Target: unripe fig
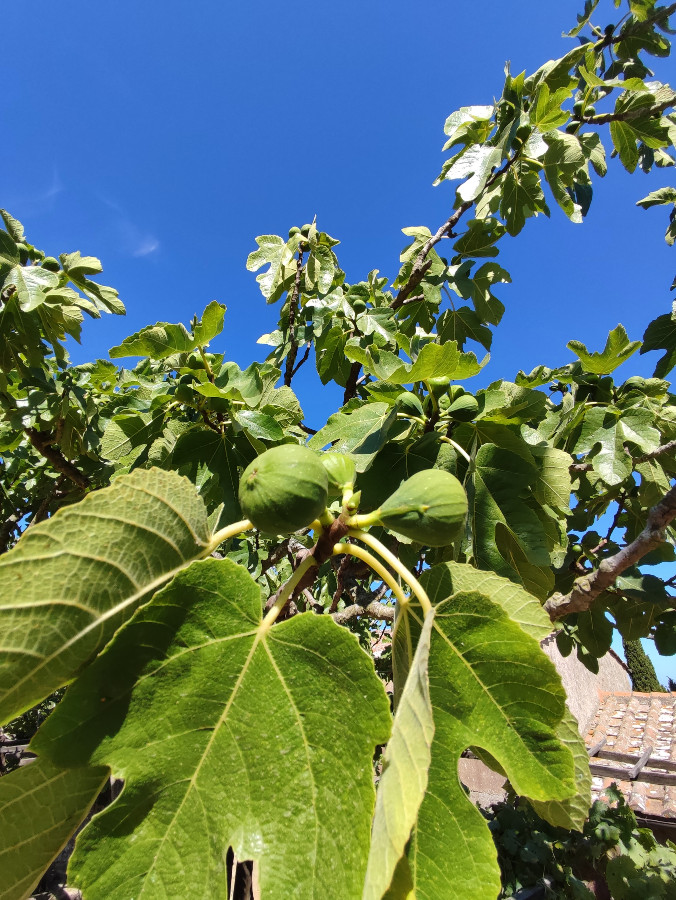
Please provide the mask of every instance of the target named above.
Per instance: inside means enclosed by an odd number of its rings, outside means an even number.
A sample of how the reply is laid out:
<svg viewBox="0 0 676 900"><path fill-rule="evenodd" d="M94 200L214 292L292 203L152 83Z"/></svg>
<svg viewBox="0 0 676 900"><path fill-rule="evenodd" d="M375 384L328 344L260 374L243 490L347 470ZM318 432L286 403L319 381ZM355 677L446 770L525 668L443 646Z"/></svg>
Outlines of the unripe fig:
<svg viewBox="0 0 676 900"><path fill-rule="evenodd" d="M174 393L175 399L183 403L192 404L196 401L196 393L187 383L178 383Z"/></svg>
<svg viewBox="0 0 676 900"><path fill-rule="evenodd" d="M452 403L447 411L454 420L464 422L471 421L477 414L479 409L479 405L475 397L470 394L464 394Z"/></svg>
<svg viewBox="0 0 676 900"><path fill-rule="evenodd" d="M346 454L330 451L322 454L319 458L327 473L329 486L329 489L342 494L343 490L348 486L353 484L356 477L356 471L355 464L351 457Z"/></svg>
<svg viewBox="0 0 676 900"><path fill-rule="evenodd" d="M448 391L449 379L446 377L429 378L426 382L432 394L437 398Z"/></svg>
<svg viewBox="0 0 676 900"><path fill-rule="evenodd" d="M453 402L466 393L463 387L459 385L451 385L448 391L451 402Z"/></svg>
<svg viewBox="0 0 676 900"><path fill-rule="evenodd" d="M53 257L49 256L42 259L41 266L49 271L54 272L59 272L61 267L57 259Z"/></svg>
<svg viewBox="0 0 676 900"><path fill-rule="evenodd" d="M579 100L574 103L573 109L573 113L576 117L580 117L583 113L584 109L584 101Z"/></svg>
<svg viewBox="0 0 676 900"><path fill-rule="evenodd" d="M305 446L294 444L284 444L265 451L244 470L239 487L239 501L244 515L261 531L274 534L287 534L306 527L324 512L328 497L328 476L319 456Z"/></svg>
<svg viewBox="0 0 676 900"><path fill-rule="evenodd" d="M301 229L299 227L295 226L289 230L288 235L290 239L296 235L301 233Z"/></svg>
<svg viewBox="0 0 676 900"><path fill-rule="evenodd" d="M424 414L422 406L418 397L410 391L404 391L396 398L396 406L398 411L406 415L422 417Z"/></svg>
<svg viewBox="0 0 676 900"><path fill-rule="evenodd" d="M565 127L565 132L569 134L576 134L579 128L579 123L574 121L568 123Z"/></svg>
<svg viewBox="0 0 676 900"><path fill-rule="evenodd" d="M441 395L438 399L438 406L440 411L444 413L450 409L451 405L451 400L449 395L446 393Z"/></svg>
<svg viewBox="0 0 676 900"><path fill-rule="evenodd" d="M300 234L301 233L303 237L308 237L309 233L311 229L311 224L304 224L300 230Z"/></svg>
<svg viewBox="0 0 676 900"><path fill-rule="evenodd" d="M352 301L352 306L355 312L358 313L365 311L366 307L366 302L358 298Z"/></svg>
<svg viewBox="0 0 676 900"><path fill-rule="evenodd" d="M588 116L592 116L596 115L596 110L594 106L592 105L588 105L585 111L585 115Z"/></svg>
<svg viewBox="0 0 676 900"><path fill-rule="evenodd" d="M382 505L378 513L379 521L389 529L428 546L445 546L453 542L463 533L467 512L467 498L461 483L449 472L438 469L428 469L416 473L402 483L395 493Z"/></svg>

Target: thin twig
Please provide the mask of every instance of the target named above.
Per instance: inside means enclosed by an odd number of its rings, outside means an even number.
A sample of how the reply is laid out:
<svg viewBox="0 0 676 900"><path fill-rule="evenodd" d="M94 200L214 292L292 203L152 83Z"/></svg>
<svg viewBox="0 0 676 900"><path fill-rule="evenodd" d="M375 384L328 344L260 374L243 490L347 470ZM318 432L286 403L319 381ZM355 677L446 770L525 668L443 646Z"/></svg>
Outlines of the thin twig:
<svg viewBox="0 0 676 900"><path fill-rule="evenodd" d="M288 330L290 345L290 349L286 361L284 380L285 386L291 386L292 379L294 374L294 367L298 350L298 346L295 339L295 319L297 311L300 292L301 277L303 269L303 252L299 248L293 291L289 303L289 315Z"/></svg>
<svg viewBox="0 0 676 900"><path fill-rule="evenodd" d="M312 344L308 342L303 356L294 368L291 374L291 377L295 376L298 371L304 363L306 363L309 357Z"/></svg>
<svg viewBox="0 0 676 900"><path fill-rule="evenodd" d="M579 121L583 124L595 126L599 126L613 122L622 121L631 121L636 119L653 118L661 117L664 112L675 104L676 100L676 96L672 96L670 99L652 107L641 107L617 113L613 112L585 116L575 117L573 121Z"/></svg>

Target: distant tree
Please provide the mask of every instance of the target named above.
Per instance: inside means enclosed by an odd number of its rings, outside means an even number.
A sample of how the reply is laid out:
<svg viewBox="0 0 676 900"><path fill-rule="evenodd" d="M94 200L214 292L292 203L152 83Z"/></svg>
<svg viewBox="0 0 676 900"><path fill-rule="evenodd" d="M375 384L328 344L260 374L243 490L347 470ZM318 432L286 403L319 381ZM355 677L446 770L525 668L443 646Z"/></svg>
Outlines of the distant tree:
<svg viewBox="0 0 676 900"><path fill-rule="evenodd" d="M623 641L623 647L632 682L633 690L640 692L664 692L664 688L658 681L653 663L647 655L640 640L633 641Z"/></svg>

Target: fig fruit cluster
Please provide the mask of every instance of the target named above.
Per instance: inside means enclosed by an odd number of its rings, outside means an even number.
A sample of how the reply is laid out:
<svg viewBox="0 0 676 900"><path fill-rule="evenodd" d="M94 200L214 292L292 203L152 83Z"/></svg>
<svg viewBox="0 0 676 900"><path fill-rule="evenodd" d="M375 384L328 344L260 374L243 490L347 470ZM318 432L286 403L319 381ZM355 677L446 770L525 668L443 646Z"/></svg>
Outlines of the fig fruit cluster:
<svg viewBox="0 0 676 900"><path fill-rule="evenodd" d="M239 498L242 512L258 530L271 534L288 534L309 526L325 513L329 496L351 491L356 474L353 460L346 454L331 452L316 454L304 445L284 444L265 451L246 468L240 481ZM441 469L428 469L415 474L403 482L377 511L347 520L359 527L381 525L392 531L428 546L447 546L463 534L467 513L467 498L462 485L454 475Z"/></svg>

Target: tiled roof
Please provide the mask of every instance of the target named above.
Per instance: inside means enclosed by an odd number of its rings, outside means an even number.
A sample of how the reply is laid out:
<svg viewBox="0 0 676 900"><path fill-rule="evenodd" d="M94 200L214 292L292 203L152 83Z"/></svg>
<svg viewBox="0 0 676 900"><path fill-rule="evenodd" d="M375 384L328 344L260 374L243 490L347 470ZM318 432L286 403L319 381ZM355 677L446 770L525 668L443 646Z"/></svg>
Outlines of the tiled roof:
<svg viewBox="0 0 676 900"><path fill-rule="evenodd" d="M651 783L650 779L654 774L658 780L676 780L676 726L676 693L616 693L599 691L599 708L585 738L588 748L596 747L605 737L605 742L600 753L591 760L594 766L628 770L632 767L631 761L604 758L605 753L630 755L636 763L652 748L639 776L647 780L619 779L617 773L609 777L594 773L592 789L594 799L598 798L614 780L636 813L676 820L676 784ZM660 761L672 762L670 766L660 767Z"/></svg>

